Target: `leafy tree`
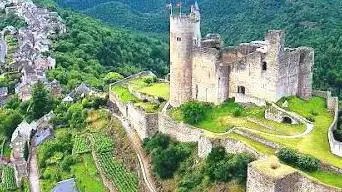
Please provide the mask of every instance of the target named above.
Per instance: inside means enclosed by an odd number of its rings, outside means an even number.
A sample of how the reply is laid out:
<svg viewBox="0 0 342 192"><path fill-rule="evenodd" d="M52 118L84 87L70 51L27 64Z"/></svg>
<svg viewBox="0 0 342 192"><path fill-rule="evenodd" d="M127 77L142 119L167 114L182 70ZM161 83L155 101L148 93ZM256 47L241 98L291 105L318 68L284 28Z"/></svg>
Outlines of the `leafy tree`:
<svg viewBox="0 0 342 192"><path fill-rule="evenodd" d="M188 123L193 124L197 123L203 118L204 118L206 111L207 110L209 109L209 105L196 101L190 101L190 102L183 104L182 104L180 108L182 113L183 119Z"/></svg>
<svg viewBox="0 0 342 192"><path fill-rule="evenodd" d="M168 147L171 141L170 142L170 137L166 135L158 133L152 138L145 138L144 141L143 146L147 153L151 153L153 150L158 148L165 149Z"/></svg>
<svg viewBox="0 0 342 192"><path fill-rule="evenodd" d="M0 120L1 118L0 125L0 130L2 130L4 131L4 135L8 138L12 138L11 137L14 131L17 127L22 121L23 119L19 112L11 109L0 109Z"/></svg>
<svg viewBox="0 0 342 192"><path fill-rule="evenodd" d="M189 149L185 144L181 144L170 140L169 136L161 134L157 134L149 139L144 139L144 149L151 155L152 159L153 172L161 179L165 179L172 178L179 167L181 162L183 162L191 153Z"/></svg>
<svg viewBox="0 0 342 192"><path fill-rule="evenodd" d="M104 80L108 83L113 83L117 81L121 80L125 77L120 74L115 72L110 72L105 76Z"/></svg>
<svg viewBox="0 0 342 192"><path fill-rule="evenodd" d="M28 161L29 153L29 147L28 142L25 142L24 151L24 157L26 161Z"/></svg>
<svg viewBox="0 0 342 192"><path fill-rule="evenodd" d="M224 148L222 147L216 147L212 149L212 151L208 156L206 160L205 172L209 177L211 181L227 182L233 179L237 179L241 181L245 181L247 176L247 169L248 163L252 161L254 159L249 155L244 153L235 155L226 153Z"/></svg>
<svg viewBox="0 0 342 192"><path fill-rule="evenodd" d="M68 123L70 127L70 128L75 129L84 129L86 126L86 114L84 110L82 105L78 103L69 107L68 111L67 112Z"/></svg>
<svg viewBox="0 0 342 192"><path fill-rule="evenodd" d="M52 107L52 100L50 96L50 94L42 82L38 82L38 83L34 85L32 92L32 98L30 107L30 111L33 118L34 119L38 119L46 114L51 111Z"/></svg>

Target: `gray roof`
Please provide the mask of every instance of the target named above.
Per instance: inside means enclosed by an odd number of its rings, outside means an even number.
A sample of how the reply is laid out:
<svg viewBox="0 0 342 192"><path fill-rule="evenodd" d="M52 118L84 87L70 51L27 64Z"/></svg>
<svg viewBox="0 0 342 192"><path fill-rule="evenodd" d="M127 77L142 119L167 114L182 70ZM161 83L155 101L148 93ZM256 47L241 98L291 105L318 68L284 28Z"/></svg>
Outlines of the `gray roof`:
<svg viewBox="0 0 342 192"><path fill-rule="evenodd" d="M50 138L53 134L52 129L49 128L38 132L37 132L34 138L34 145L37 146L45 141L45 140Z"/></svg>
<svg viewBox="0 0 342 192"><path fill-rule="evenodd" d="M52 189L52 192L79 192L79 190L78 190L76 185L75 178L71 178L71 179L61 181L57 183L56 187Z"/></svg>
<svg viewBox="0 0 342 192"><path fill-rule="evenodd" d="M0 87L0 96L7 96L8 92L8 88L6 87Z"/></svg>

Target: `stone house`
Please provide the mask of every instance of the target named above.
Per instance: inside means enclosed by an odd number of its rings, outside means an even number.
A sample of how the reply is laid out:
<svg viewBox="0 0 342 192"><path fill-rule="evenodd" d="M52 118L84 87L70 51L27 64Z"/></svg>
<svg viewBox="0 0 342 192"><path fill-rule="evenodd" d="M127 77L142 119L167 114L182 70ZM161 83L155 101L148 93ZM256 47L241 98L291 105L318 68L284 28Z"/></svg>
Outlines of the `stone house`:
<svg viewBox="0 0 342 192"><path fill-rule="evenodd" d="M14 160L22 160L24 156L24 150L26 141L27 142L29 142L31 136L37 129L37 123L34 121L29 124L25 121L21 122L23 123L20 123L13 133L11 138L11 142L10 146L12 147L12 157L10 157Z"/></svg>
<svg viewBox="0 0 342 192"><path fill-rule="evenodd" d="M200 28L200 11L197 3L191 7L191 13L187 15L172 14L170 17L170 102L172 106L177 107L189 100L195 100L219 104L230 98L234 98L238 102L250 102L260 105L264 105L268 102L274 102L285 96L297 96L307 99L311 97L312 91L312 69L314 62L314 52L313 48L303 47L293 49L285 48L285 32L278 30L273 30L268 32L263 41L255 41L248 43L243 43L235 47L223 47L223 42L220 36L216 34L210 34L202 39Z"/></svg>
<svg viewBox="0 0 342 192"><path fill-rule="evenodd" d="M21 101L28 101L32 96L32 85L31 85L27 83L19 83L21 84L17 84L15 88L15 93L18 94L19 97Z"/></svg>

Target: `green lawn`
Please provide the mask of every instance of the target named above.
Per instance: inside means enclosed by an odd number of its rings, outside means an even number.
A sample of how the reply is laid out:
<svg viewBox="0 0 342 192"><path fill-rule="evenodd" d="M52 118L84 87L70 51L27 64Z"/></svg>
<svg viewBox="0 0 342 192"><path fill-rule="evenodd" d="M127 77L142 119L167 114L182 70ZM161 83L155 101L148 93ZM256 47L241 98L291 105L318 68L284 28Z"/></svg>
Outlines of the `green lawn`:
<svg viewBox="0 0 342 192"><path fill-rule="evenodd" d="M245 127L251 129L257 130L262 132L277 135L295 135L304 132L306 128L304 124L292 125L291 124L279 123L272 121L264 119L264 107L258 107L254 105L244 107L236 103L232 100L228 100L223 104L212 108L206 111L204 118L194 125L194 126L216 133L223 133L234 127ZM172 118L178 121L182 121L182 114L180 108L176 108L169 111ZM234 112L238 109L242 110L240 116L234 116Z"/></svg>
<svg viewBox="0 0 342 192"><path fill-rule="evenodd" d="M342 188L342 175L337 174L335 173L327 172L319 170L319 171L314 172L310 173L305 173L308 174L310 176L315 178L321 182L326 184L329 185L337 187Z"/></svg>
<svg viewBox="0 0 342 192"><path fill-rule="evenodd" d="M128 86L132 86L131 88L143 93L153 96L163 97L166 101L168 98L168 84L164 83L154 83L150 85L147 85L147 83L145 83L143 78L140 78L130 81L126 84L114 86L111 88L112 90L119 98L123 103L134 103L134 105L142 108L145 112L150 113L154 113L158 111L160 106L157 104L150 102L145 102L136 97L131 93L127 87Z"/></svg>
<svg viewBox="0 0 342 192"><path fill-rule="evenodd" d="M248 145L252 147L258 151L259 152L267 155L271 155L275 153L275 151L274 149L264 145L264 144L257 142L253 140L247 138L238 134L232 133L230 134L228 134L227 137L234 139L239 140Z"/></svg>
<svg viewBox="0 0 342 192"><path fill-rule="evenodd" d="M161 97L168 101L169 97L169 83L153 83L152 85L146 86L139 89L138 90L139 92L153 96Z"/></svg>
<svg viewBox="0 0 342 192"><path fill-rule="evenodd" d="M95 163L91 154L87 153L89 154L84 154L81 156L82 160L82 163L79 163L72 166L72 169L76 178L77 185L81 191L99 191L103 192L108 191L106 187L103 184L100 176L96 168Z"/></svg>
<svg viewBox="0 0 342 192"><path fill-rule="evenodd" d="M129 87L138 92L148 95L156 97L160 97L166 100L170 99L169 98L169 83L161 82L146 83L145 79L149 78L153 78L153 76L148 75L146 76L145 76L135 79L132 80L127 83Z"/></svg>
<svg viewBox="0 0 342 192"><path fill-rule="evenodd" d="M333 115L327 110L326 106L326 102L324 98L317 97L313 97L311 100L307 101L294 97L290 97L292 98L288 98L289 106L289 110L293 111L303 116L311 116L315 119L313 131L308 135L303 138L292 139L288 139L276 138L262 134L258 134L261 136L269 140L283 145L289 147L297 149L299 152L313 155L322 161L333 165L337 167L342 168L342 158L334 155L330 152L330 148L327 135L328 134L328 130L333 120Z"/></svg>
<svg viewBox="0 0 342 192"><path fill-rule="evenodd" d="M117 95L121 101L125 103L134 102L139 102L140 100L132 94L129 92L128 88L127 88L123 86L115 86L111 88L113 89L112 90L116 95L117 93Z"/></svg>

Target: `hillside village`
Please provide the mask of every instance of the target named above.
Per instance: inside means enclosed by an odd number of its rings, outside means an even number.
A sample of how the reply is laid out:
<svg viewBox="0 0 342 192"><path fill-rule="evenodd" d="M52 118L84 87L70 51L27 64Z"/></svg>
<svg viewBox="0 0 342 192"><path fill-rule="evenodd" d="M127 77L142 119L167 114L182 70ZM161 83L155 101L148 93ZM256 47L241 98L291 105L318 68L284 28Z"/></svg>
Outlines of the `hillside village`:
<svg viewBox="0 0 342 192"><path fill-rule="evenodd" d="M18 97L19 106L15 110L19 110L28 103L25 114L33 108L33 100L37 100L37 90L50 95L50 107L36 118L27 115L18 122L8 138L1 136L0 191L73 191L120 191L124 192L147 191L237 191L257 192L262 191L287 192L336 192L342 191L342 143L335 138L333 132L337 129L339 101L327 91L312 90L314 50L308 47L284 48L285 32L280 30L273 30L266 34L265 40L241 44L235 47L224 47L219 34L209 34L203 38L200 29L200 8L196 2L192 7L189 15L170 14L170 75L160 78L150 71L143 71L125 78L121 77L111 84L106 92L91 87L83 82L71 90L65 90L58 80L48 78L48 72L58 66L52 50L54 42L70 30L57 12L36 6L31 0L6 0L0 2L0 9L7 15L13 14L25 21L26 25L20 28L8 26L1 31L0 48L0 78L13 80L0 88L0 107L12 107L13 98ZM208 175L212 170L216 174ZM158 154L164 157L155 158Z"/></svg>

